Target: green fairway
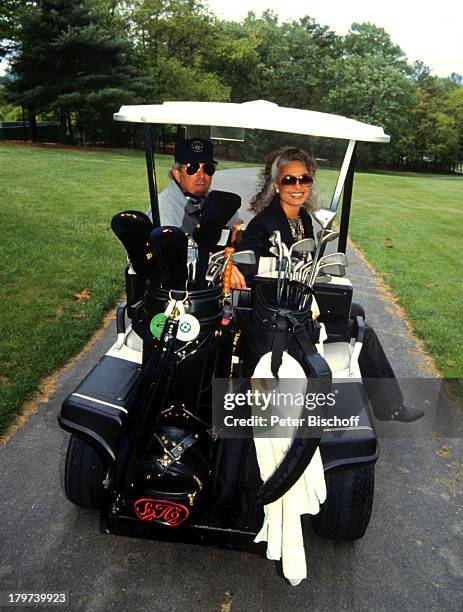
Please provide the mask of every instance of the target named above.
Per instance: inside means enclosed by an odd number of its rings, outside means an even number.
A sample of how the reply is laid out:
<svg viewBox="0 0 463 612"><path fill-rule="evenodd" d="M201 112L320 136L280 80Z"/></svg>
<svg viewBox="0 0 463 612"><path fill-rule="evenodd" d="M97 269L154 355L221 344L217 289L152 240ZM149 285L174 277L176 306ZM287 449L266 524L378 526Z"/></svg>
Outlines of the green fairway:
<svg viewBox="0 0 463 612"><path fill-rule="evenodd" d="M149 206L144 155L140 152L97 152L80 149L60 149L0 144L0 201L2 225L0 288L2 315L0 322L0 432L4 429L25 402L37 389L40 381L65 363L76 354L99 326L106 311L113 306L123 290L125 251L110 229L112 215L124 209L146 210ZM160 156L156 159L159 190L166 186L172 157ZM221 163L222 169L239 164Z"/></svg>
<svg viewBox="0 0 463 612"><path fill-rule="evenodd" d="M40 381L75 355L100 324L105 311L114 306L123 289L124 250L109 228L112 214L124 209L146 210L148 206L145 165L142 152L103 152L32 147L0 144L0 200L2 219L0 298L3 305L0 326L0 432L38 387ZM429 175L382 173L359 173L355 180L351 235L364 250L370 262L381 272L407 311L416 332L424 341L441 371L447 377L463 377L463 341L461 309L463 290L457 262L462 252L463 179ZM165 187L171 158L160 156L157 160L159 188ZM320 170L319 179L322 186L333 185L333 170ZM221 168L236 165L221 163Z"/></svg>
<svg viewBox="0 0 463 612"><path fill-rule="evenodd" d="M378 173L374 174L359 174L355 181L350 235L363 249L368 259L383 276L406 311L416 333L424 342L426 349L430 352L443 375L448 378L463 378L463 325L462 320L463 288L459 262L463 254L463 178L432 175Z"/></svg>
<svg viewBox="0 0 463 612"><path fill-rule="evenodd" d="M368 260L382 275L407 312L416 333L424 342L426 348L432 355L439 370L447 378L463 378L463 325L462 321L463 285L458 262L463 255L463 177L406 173L357 173L355 179L349 232L351 237L364 251ZM330 193L334 186L336 171L322 170L319 178L322 189Z"/></svg>

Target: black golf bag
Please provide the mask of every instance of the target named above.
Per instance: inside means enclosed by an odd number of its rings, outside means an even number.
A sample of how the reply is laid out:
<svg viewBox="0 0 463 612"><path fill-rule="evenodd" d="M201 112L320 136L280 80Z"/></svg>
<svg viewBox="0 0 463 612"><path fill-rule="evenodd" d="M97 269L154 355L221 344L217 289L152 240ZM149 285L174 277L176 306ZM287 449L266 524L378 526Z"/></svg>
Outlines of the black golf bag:
<svg viewBox="0 0 463 612"><path fill-rule="evenodd" d="M229 368L222 349L229 340L229 332L221 326L222 311L220 287L193 292L163 290L147 280L141 324L145 329L143 372L122 430L116 463L115 496L122 512L130 512L143 521L171 527L179 526L201 511L201 499L209 484L213 441L211 433L211 406L212 382L215 376L225 375L222 369ZM185 313L192 315L200 322L199 335L191 342L180 341L176 336L178 320L169 318L159 339L148 333L150 320L158 313L163 313L171 299L184 301Z"/></svg>
<svg viewBox="0 0 463 612"><path fill-rule="evenodd" d="M308 382L307 390L314 379L317 391L329 392L331 385L331 371L327 363L316 350L314 343L318 340L319 326L312 318L309 288L299 283L289 283L285 289L284 306L280 306L276 284L273 280L256 283L254 290L253 308L250 313L240 313L239 320L242 341L240 350L244 358L244 377L250 377L262 355L271 352L271 370L267 376L277 378L284 350L302 366ZM281 463L257 492L257 503L268 504L285 494L302 474L309 463L319 443L322 433L322 428L312 428L309 437L301 424L294 437L292 443Z"/></svg>
<svg viewBox="0 0 463 612"><path fill-rule="evenodd" d="M132 328L143 340L143 370L122 428L116 460L113 500L121 512L128 512L146 522L175 527L187 521L200 506L199 501L208 483L211 470L211 411L212 383L215 376L227 376L230 370L231 346L231 333L221 325L222 313L221 287L201 290L206 283L196 282L194 290L188 292L187 237L181 229L168 226L154 228L145 214L134 211L125 211L113 217L112 228L126 248L135 270L143 278L144 298L136 303L130 298ZM206 264L208 258L210 233L216 243L223 226L240 205L240 198L232 193L212 192L209 197L210 205L205 205L197 231L198 244L202 245ZM172 300L181 306L189 320L180 317L180 312L165 314ZM191 324L199 327L198 335L183 340L181 335ZM227 342L230 350L223 350ZM137 289L132 295L140 295Z"/></svg>

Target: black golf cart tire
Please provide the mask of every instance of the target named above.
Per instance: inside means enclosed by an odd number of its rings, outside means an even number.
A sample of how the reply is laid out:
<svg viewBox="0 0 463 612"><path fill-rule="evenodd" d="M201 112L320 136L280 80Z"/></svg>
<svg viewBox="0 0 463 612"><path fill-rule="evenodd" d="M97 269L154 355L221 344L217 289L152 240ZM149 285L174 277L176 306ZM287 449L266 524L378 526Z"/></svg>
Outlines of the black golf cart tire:
<svg viewBox="0 0 463 612"><path fill-rule="evenodd" d="M338 541L355 540L363 538L369 523L372 509L374 488L374 465L370 464L360 467L336 470L332 472L328 471L325 475L327 488L327 497L325 502L321 505L320 512L312 518L312 527L315 533L324 538Z"/></svg>
<svg viewBox="0 0 463 612"><path fill-rule="evenodd" d="M104 492L103 480L106 478L107 469L103 461L91 445L75 435L71 435L66 456L65 469L65 492L68 499L74 504L82 508L89 509L100 509L103 500Z"/></svg>

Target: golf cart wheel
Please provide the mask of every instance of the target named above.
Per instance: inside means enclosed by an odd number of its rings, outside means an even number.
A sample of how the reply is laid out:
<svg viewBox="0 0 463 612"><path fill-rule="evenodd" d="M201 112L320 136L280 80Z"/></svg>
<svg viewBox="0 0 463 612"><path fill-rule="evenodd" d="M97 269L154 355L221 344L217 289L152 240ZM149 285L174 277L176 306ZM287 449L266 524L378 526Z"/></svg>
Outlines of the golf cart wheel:
<svg viewBox="0 0 463 612"><path fill-rule="evenodd" d="M320 513L312 517L312 526L315 533L324 538L340 541L347 540L356 540L363 537L368 526L372 509L374 485L374 465L367 465L359 468L344 469L326 473L327 496L326 500L321 506Z"/></svg>
<svg viewBox="0 0 463 612"><path fill-rule="evenodd" d="M102 503L104 492L103 481L106 476L107 469L99 455L95 451L88 443L74 435L71 435L66 458L65 469L65 492L68 499L77 506L88 509L99 509Z"/></svg>

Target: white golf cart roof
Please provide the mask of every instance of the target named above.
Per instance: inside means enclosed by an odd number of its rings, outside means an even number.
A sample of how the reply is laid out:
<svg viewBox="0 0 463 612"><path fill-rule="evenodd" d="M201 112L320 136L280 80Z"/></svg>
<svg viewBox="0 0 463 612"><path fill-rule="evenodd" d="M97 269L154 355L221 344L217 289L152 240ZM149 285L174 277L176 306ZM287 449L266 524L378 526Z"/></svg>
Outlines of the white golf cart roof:
<svg viewBox="0 0 463 612"><path fill-rule="evenodd" d="M391 138L383 132L382 128L340 116L326 113L281 107L274 103L262 100L238 103L209 102L167 102L157 105L134 105L122 106L118 113L114 113L114 119L118 121L152 124L172 124L227 127L251 129L259 129L323 137L328 137L356 141L388 143Z"/></svg>

